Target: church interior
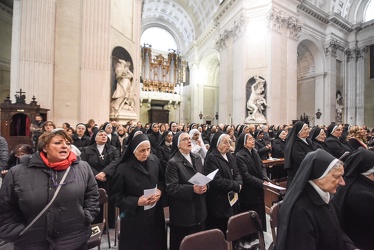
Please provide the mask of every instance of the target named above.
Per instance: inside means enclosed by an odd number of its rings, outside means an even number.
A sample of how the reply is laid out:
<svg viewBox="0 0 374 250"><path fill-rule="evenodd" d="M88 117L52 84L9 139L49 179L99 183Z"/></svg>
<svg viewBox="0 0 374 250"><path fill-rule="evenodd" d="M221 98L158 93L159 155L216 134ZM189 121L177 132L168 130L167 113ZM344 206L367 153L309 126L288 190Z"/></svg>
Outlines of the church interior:
<svg viewBox="0 0 374 250"><path fill-rule="evenodd" d="M56 124L85 122L92 118L99 124L109 120L124 122L131 120L139 120L143 122L164 122L222 124L264 123L278 125L291 123L301 117L308 119L310 125L328 125L333 122L363 125L374 128L374 88L374 0L266 0L256 1L234 0L75 0L0 0L0 100L14 100L25 92L26 103L31 103L33 96L42 109L48 110L46 119L53 120ZM260 82L261 86L257 89L252 86Z"/></svg>

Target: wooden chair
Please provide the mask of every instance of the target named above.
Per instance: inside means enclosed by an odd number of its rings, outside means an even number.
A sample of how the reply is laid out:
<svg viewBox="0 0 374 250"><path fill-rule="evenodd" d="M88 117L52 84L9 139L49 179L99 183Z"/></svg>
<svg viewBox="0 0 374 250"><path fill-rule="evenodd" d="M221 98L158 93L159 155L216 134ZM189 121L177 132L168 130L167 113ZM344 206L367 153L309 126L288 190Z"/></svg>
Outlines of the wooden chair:
<svg viewBox="0 0 374 250"><path fill-rule="evenodd" d="M115 209L115 219L116 219L115 223L115 227L114 242L114 246L118 245L117 244L117 241L119 241L120 225L121 220L120 215L120 210L117 206Z"/></svg>
<svg viewBox="0 0 374 250"><path fill-rule="evenodd" d="M247 211L249 212L244 212L233 216L229 218L226 235L226 238L229 243L230 249L233 249L233 241L239 240L243 237L254 233L258 233L259 243L260 250L265 250L265 245L264 236L262 228L261 221L258 215L255 211Z"/></svg>
<svg viewBox="0 0 374 250"><path fill-rule="evenodd" d="M208 249L215 250L228 250L228 242L226 241L224 236L221 230L217 229L213 229L209 230L203 231L197 233L186 236L182 241L180 246L180 250L210 250Z"/></svg>
<svg viewBox="0 0 374 250"><path fill-rule="evenodd" d="M99 193L99 201L100 205L103 205L103 221L102 223L94 224L92 226L93 231L96 231L97 233L92 235L88 241L87 248L90 249L96 247L100 250L101 240L104 229L104 227L107 231L108 240L108 244L109 248L111 248L109 231L108 220L108 197L106 192L104 188L100 188L98 189Z"/></svg>
<svg viewBox="0 0 374 250"><path fill-rule="evenodd" d="M272 235L273 241L270 246L269 248L274 249L275 249L277 237L277 234L278 218L279 211L281 204L284 201L279 201L272 206L270 210L270 224Z"/></svg>

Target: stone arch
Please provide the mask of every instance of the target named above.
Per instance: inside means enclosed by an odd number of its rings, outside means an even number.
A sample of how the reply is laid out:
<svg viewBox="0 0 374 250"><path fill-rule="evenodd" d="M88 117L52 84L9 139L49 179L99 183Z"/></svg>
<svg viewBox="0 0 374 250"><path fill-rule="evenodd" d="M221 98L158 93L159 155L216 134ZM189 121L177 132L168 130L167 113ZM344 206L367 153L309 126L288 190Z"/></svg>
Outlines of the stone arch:
<svg viewBox="0 0 374 250"><path fill-rule="evenodd" d="M199 98L199 103L202 103L202 111L204 115L204 122L209 122L213 120L215 113L218 109L219 82L220 58L219 52L215 49L211 49L202 55L202 59L199 64L199 69L198 74L199 78L198 81L203 87L198 89L199 93L202 89L202 94Z"/></svg>
<svg viewBox="0 0 374 250"><path fill-rule="evenodd" d="M323 108L325 106L320 103L322 96L319 94L318 106L316 103L316 97L318 93L323 93L323 86L325 71L325 65L324 50L319 42L309 35L305 35L300 37L297 49L297 70L298 74L297 79L297 115L299 116L305 114L309 116L311 125L315 125L317 121L314 118L318 108L324 114ZM313 95L310 93L316 93Z"/></svg>

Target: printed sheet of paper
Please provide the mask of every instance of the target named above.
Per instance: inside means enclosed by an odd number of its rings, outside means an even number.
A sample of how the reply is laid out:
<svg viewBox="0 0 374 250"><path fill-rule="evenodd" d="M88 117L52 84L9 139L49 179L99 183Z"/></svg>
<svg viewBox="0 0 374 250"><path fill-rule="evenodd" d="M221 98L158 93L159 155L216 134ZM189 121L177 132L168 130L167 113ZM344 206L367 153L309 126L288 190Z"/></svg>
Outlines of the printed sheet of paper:
<svg viewBox="0 0 374 250"><path fill-rule="evenodd" d="M276 185L272 183L268 182L269 183L264 185L280 190L285 190L287 189L278 185Z"/></svg>
<svg viewBox="0 0 374 250"><path fill-rule="evenodd" d="M198 172L192 177L189 180L190 183L193 184L201 186L207 185L206 184L213 180L215 176L218 171L218 169L216 169L216 170L212 172L206 176Z"/></svg>
<svg viewBox="0 0 374 250"><path fill-rule="evenodd" d="M156 187L152 189L145 189L144 192L144 196L147 197L148 197L157 193L157 184ZM156 201L156 203L152 205L144 206L144 210L148 210L154 207L157 203Z"/></svg>

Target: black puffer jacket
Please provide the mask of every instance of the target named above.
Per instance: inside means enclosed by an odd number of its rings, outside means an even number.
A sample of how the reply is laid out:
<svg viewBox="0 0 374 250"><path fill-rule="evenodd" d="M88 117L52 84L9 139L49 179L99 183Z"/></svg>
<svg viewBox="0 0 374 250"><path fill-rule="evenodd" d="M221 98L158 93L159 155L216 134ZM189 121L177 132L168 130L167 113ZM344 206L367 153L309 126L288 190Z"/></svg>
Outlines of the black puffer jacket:
<svg viewBox="0 0 374 250"><path fill-rule="evenodd" d="M92 173L90 166L85 162L78 159L71 165L71 168L61 189L55 200L48 210L36 221L34 225L21 236L17 237L21 230L34 219L52 198L61 179L65 171L55 171L45 165L40 157L39 153L35 153L24 162L10 169L6 176L0 191L0 238L14 243L15 249L78 249L89 240L91 232L90 224L96 216L100 210L99 206L97 184Z"/></svg>

